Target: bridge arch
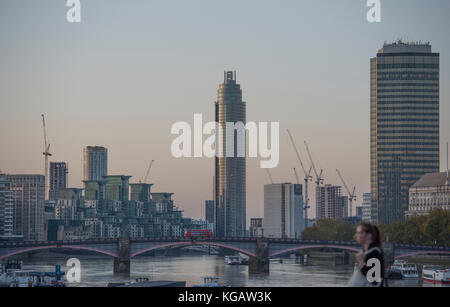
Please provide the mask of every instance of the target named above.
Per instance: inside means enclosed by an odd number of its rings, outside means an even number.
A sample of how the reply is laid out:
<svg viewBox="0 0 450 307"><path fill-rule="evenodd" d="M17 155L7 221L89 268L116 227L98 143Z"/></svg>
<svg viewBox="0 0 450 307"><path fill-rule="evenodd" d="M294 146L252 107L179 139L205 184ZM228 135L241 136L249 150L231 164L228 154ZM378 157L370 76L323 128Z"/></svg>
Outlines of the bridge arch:
<svg viewBox="0 0 450 307"><path fill-rule="evenodd" d="M226 244L219 242L195 241L190 242L170 242L146 248L131 254L130 258L143 254L150 251L167 248L173 247L178 248L183 248L189 246L202 246L200 245L209 246L220 247L233 250L252 257L256 257L255 254L247 250L245 250L235 246Z"/></svg>
<svg viewBox="0 0 450 307"><path fill-rule="evenodd" d="M406 252L402 254L395 256L395 259L419 255L441 255L445 254L450 255L450 251L417 251L413 252Z"/></svg>
<svg viewBox="0 0 450 307"><path fill-rule="evenodd" d="M301 245L303 246L298 246L292 247L282 250L275 252L269 255L269 258L285 254L291 252L308 249L322 248L326 248L339 249L346 250L357 253L361 251L361 248L351 247L347 246L333 245Z"/></svg>
<svg viewBox="0 0 450 307"><path fill-rule="evenodd" d="M33 251L37 251L50 249L67 248L65 249L81 250L90 251L102 254L113 257L117 257L117 255L113 253L103 250L95 248L83 246L81 245L47 245L43 246L31 247L26 247L22 249L18 249L8 253L4 255L0 255L0 260L2 260L12 256L21 254Z"/></svg>

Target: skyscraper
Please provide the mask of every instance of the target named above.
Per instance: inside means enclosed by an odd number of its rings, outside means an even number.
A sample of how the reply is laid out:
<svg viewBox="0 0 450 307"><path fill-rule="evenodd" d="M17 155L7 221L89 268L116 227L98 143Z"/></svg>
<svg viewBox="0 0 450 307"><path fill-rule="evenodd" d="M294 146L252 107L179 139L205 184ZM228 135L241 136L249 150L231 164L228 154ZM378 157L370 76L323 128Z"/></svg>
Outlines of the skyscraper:
<svg viewBox="0 0 450 307"><path fill-rule="evenodd" d="M282 184L272 184L264 186L264 218L262 222L265 236L275 238L300 238L302 232L305 228L305 222L303 216L303 200L302 185L300 184L284 183Z"/></svg>
<svg viewBox="0 0 450 307"><path fill-rule="evenodd" d="M84 149L84 181L102 181L104 176L107 176L107 149L103 147L94 146L89 146Z"/></svg>
<svg viewBox="0 0 450 307"><path fill-rule="evenodd" d="M215 158L215 194L216 216L216 236L223 237L240 237L245 236L246 230L246 158L238 156L238 149L240 144L237 131L235 129L234 134L234 140L230 139L227 140L227 133L217 134L216 150L224 155ZM225 132L227 124L246 123L246 103L242 101L242 91L239 84L236 81L236 73L229 71L224 73L224 81L220 86L218 92L218 100L215 104L215 114L216 122ZM234 155L230 157L227 153L227 149L234 145ZM245 149L245 135L243 136L244 147Z"/></svg>
<svg viewBox="0 0 450 307"><path fill-rule="evenodd" d="M11 187L11 183L6 180L5 175L0 174L0 236L9 236L13 235L13 193Z"/></svg>
<svg viewBox="0 0 450 307"><path fill-rule="evenodd" d="M67 163L63 162L51 162L50 165L49 191L49 200L53 201L57 200L59 190L62 189L67 188L67 178L68 170Z"/></svg>
<svg viewBox="0 0 450 307"><path fill-rule="evenodd" d="M408 207L408 190L424 173L439 172L439 53L433 53L430 43L405 43L399 41L394 43L385 45L370 62L371 66L371 193L372 222L387 224L404 219L404 214Z"/></svg>
<svg viewBox="0 0 450 307"><path fill-rule="evenodd" d="M44 240L44 218L45 196L45 176L41 175L7 175L5 179L11 183L11 187L13 191L14 212L13 215L13 227L14 235L23 235L25 240Z"/></svg>
<svg viewBox="0 0 450 307"><path fill-rule="evenodd" d="M215 204L213 200L206 200L205 203L205 220L210 223L213 224L215 223Z"/></svg>
<svg viewBox="0 0 450 307"><path fill-rule="evenodd" d="M368 222L369 222L372 220L371 215L371 193L365 193L363 194L362 211L362 220Z"/></svg>

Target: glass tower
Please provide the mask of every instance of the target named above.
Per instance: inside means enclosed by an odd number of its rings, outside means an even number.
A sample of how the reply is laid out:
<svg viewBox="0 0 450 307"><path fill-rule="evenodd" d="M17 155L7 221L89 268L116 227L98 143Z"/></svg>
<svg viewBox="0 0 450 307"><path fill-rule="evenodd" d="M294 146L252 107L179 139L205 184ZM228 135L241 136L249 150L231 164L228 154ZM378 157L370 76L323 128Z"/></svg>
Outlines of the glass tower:
<svg viewBox="0 0 450 307"><path fill-rule="evenodd" d="M61 189L67 188L68 174L68 168L67 163L63 162L50 162L50 176L49 183L50 187L49 192L49 200L56 201L59 195L60 188Z"/></svg>
<svg viewBox="0 0 450 307"><path fill-rule="evenodd" d="M238 156L238 135L237 130L234 130L234 140L231 139L227 140L227 135L226 130L227 123L246 123L246 103L242 101L242 91L239 84L236 81L236 73L229 71L224 73L224 81L220 86L218 92L218 100L215 104L215 113L216 123L220 125L224 131L223 134L217 133L216 151L223 153L223 157L215 157L215 183L216 227L215 231L217 237L241 237L245 236L246 230L246 158ZM230 157L227 153L227 144L230 145L230 141L234 143L234 156Z"/></svg>
<svg viewBox="0 0 450 307"><path fill-rule="evenodd" d="M408 208L408 190L424 173L439 172L439 53L432 53L430 43L406 43L400 41L390 44L386 44L370 62L371 68L371 92L370 96L371 122L371 212L372 222L386 224L404 220L404 215Z"/></svg>
<svg viewBox="0 0 450 307"><path fill-rule="evenodd" d="M103 180L103 177L107 175L107 149L103 147L95 146L89 146L84 149L84 181L99 181Z"/></svg>

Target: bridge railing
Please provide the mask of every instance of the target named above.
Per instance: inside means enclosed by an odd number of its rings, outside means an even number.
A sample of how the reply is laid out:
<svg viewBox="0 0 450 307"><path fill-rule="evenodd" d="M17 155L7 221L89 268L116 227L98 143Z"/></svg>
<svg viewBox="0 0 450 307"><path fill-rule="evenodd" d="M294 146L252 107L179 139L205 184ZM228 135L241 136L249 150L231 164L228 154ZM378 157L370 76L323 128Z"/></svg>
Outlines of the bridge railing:
<svg viewBox="0 0 450 307"><path fill-rule="evenodd" d="M118 239L109 239L105 238L103 239L99 239L77 240L70 240L48 241L32 241L10 242L0 242L0 247L5 246L32 246L53 245L74 245L78 244L95 243L114 243L118 242Z"/></svg>
<svg viewBox="0 0 450 307"><path fill-rule="evenodd" d="M96 239L80 240L43 241L22 241L18 242L4 241L0 241L0 247L29 246L56 245L67 245L109 243L116 243L120 240L116 238L94 238ZM132 242L188 242L194 241L215 242L256 242L256 240L261 238L249 237L226 237L196 238L174 237L159 237L155 238L134 238L129 240ZM333 245L354 246L358 244L356 242L331 240L330 241L310 240L305 240L281 238L264 238L270 243L281 243L302 244ZM412 250L419 250L450 251L450 246L430 246L406 244L393 244L394 248L402 248Z"/></svg>

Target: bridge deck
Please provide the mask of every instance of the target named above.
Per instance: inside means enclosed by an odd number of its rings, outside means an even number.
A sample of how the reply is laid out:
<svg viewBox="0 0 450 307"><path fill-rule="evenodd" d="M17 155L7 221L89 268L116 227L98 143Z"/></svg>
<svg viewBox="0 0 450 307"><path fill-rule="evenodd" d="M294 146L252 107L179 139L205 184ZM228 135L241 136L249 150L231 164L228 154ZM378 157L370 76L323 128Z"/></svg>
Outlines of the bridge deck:
<svg viewBox="0 0 450 307"><path fill-rule="evenodd" d="M130 256L134 257L153 250L167 248L180 248L195 245L205 245L226 248L251 256L256 256L257 252L257 238L215 238L204 240L194 240L183 238L152 238L148 239L130 239ZM98 239L94 240L70 241L44 242L40 241L14 242L0 242L0 260L9 257L23 253L48 249L54 249L61 248L90 251L99 253L113 257L117 257L118 251L118 239ZM321 248L331 248L356 252L360 251L361 247L354 242L334 241L303 240L283 239L265 239L268 245L268 256L272 257L304 249ZM437 254L450 255L450 247L426 246L418 246L402 244L394 244L394 257L403 257L422 254Z"/></svg>

